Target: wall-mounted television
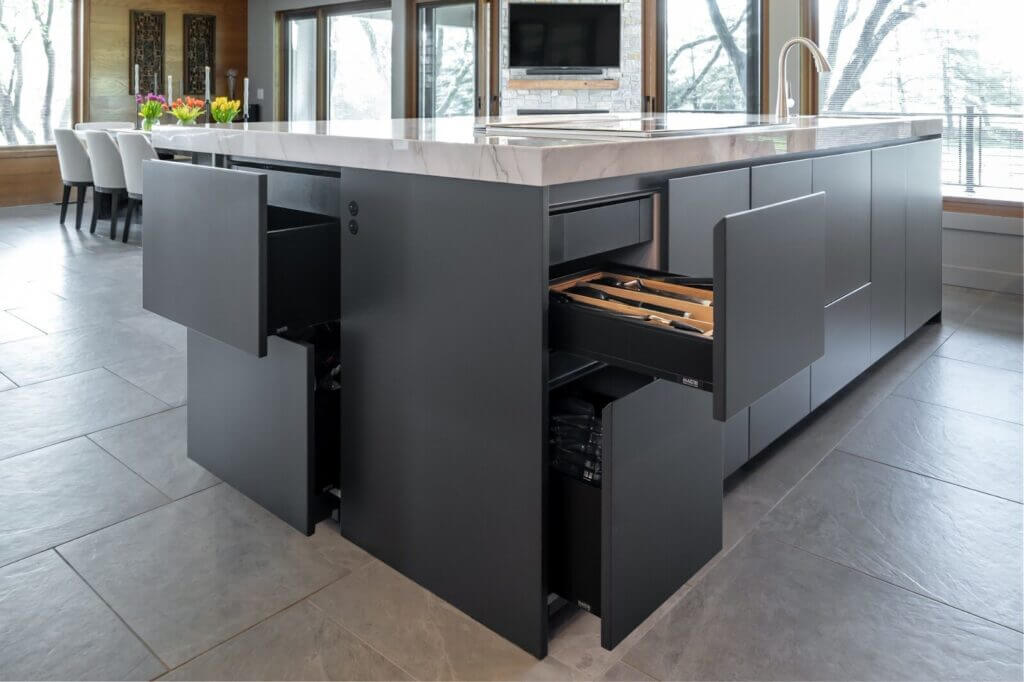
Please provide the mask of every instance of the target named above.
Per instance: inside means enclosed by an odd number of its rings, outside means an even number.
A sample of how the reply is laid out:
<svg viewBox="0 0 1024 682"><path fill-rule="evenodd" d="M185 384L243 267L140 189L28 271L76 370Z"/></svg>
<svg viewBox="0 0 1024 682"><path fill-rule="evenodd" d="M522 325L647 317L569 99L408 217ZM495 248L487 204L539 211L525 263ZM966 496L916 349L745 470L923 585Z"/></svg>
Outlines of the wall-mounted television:
<svg viewBox="0 0 1024 682"><path fill-rule="evenodd" d="M577 69L582 68L618 68L620 63L621 7L618 3L593 4L537 3L510 3L509 8L509 67L514 68Z"/></svg>

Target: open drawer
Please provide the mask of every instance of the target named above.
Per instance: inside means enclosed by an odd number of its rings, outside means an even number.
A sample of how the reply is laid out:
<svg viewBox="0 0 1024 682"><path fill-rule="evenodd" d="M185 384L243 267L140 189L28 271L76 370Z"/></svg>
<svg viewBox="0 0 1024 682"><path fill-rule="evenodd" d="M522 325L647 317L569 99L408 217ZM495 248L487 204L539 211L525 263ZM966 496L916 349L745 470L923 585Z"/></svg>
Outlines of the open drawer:
<svg viewBox="0 0 1024 682"><path fill-rule="evenodd" d="M724 421L820 358L824 351L824 192L725 216L714 230L714 278L707 280L614 265L561 278L550 284L549 329L551 347L593 358L612 365L714 392L714 418Z"/></svg>
<svg viewBox="0 0 1024 682"><path fill-rule="evenodd" d="M147 186L143 264L143 307L236 348L263 358L267 352L267 335L283 329L296 329L340 318L340 227L337 218L268 205L266 174L150 160L144 164L144 180Z"/></svg>
<svg viewBox="0 0 1024 682"><path fill-rule="evenodd" d="M612 650L722 548L722 426L709 417L711 394L613 367L605 367L550 392L551 440L549 447L547 564L549 590L601 618L601 645ZM600 451L600 475L578 475L560 459L559 449L567 445L563 419L574 419L579 404L592 409L597 428L589 438Z"/></svg>

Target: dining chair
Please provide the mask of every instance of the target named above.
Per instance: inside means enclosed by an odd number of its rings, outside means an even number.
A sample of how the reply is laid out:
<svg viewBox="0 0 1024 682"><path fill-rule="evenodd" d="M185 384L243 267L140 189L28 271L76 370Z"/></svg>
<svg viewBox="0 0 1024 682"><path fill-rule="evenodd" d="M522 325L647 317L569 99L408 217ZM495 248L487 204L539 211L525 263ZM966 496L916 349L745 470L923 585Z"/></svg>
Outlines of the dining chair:
<svg viewBox="0 0 1024 682"><path fill-rule="evenodd" d="M73 130L65 128L54 129L54 136L63 186L60 217L60 224L64 225L72 186L77 188L76 203L76 229L80 229L85 196L88 187L93 186L93 178L89 156L84 146ZM95 203L95 188L94 190L94 205Z"/></svg>
<svg viewBox="0 0 1024 682"><path fill-rule="evenodd" d="M105 130L87 130L85 133L94 184L94 194L109 194L111 199L110 228L110 239L116 238L116 229L121 200L126 193L125 174L120 154L112 137ZM94 201L94 208L89 232L95 233L97 219L96 205L98 202Z"/></svg>
<svg viewBox="0 0 1024 682"><path fill-rule="evenodd" d="M138 132L120 132L116 135L123 166L128 198L128 204L122 236L122 241L127 243L133 214L137 208L141 209L143 201L143 162L147 160L158 159L158 155L146 135Z"/></svg>
<svg viewBox="0 0 1024 682"><path fill-rule="evenodd" d="M75 130L81 131L92 130L132 130L136 128L134 122L114 121L108 121L106 122L83 122L75 124Z"/></svg>

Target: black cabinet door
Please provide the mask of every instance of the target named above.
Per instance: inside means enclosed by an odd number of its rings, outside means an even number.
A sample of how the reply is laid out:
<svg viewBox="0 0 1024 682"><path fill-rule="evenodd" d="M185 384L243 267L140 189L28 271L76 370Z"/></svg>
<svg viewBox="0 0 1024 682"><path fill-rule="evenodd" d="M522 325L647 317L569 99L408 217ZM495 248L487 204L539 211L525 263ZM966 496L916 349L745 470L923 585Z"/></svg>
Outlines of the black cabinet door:
<svg viewBox="0 0 1024 682"><path fill-rule="evenodd" d="M872 150L871 309L870 360L875 362L902 341L906 335L906 267L907 170L908 146L903 145Z"/></svg>
<svg viewBox="0 0 1024 682"><path fill-rule="evenodd" d="M826 191L826 264L826 279L823 305L827 305L870 281L871 223L871 161L870 150L815 158L812 162L814 192Z"/></svg>
<svg viewBox="0 0 1024 682"><path fill-rule="evenodd" d="M601 640L603 648L612 649L720 550L722 539L722 426L711 419L711 397L709 393L664 381L655 381L606 405L602 417L605 432L604 469L602 488L602 595Z"/></svg>
<svg viewBox="0 0 1024 682"><path fill-rule="evenodd" d="M825 308L825 352L823 357L811 365L811 410L816 408L855 378L869 366L870 340L871 284L867 284Z"/></svg>
<svg viewBox="0 0 1024 682"><path fill-rule="evenodd" d="M750 209L750 169L745 168L734 170L703 174L668 180L668 271L693 276L712 276L714 263L713 236L715 225L726 215Z"/></svg>
<svg viewBox="0 0 1024 682"><path fill-rule="evenodd" d="M907 273L906 292L906 334L911 334L933 316L941 310L942 246L941 145L939 139L907 145L907 243L906 262Z"/></svg>

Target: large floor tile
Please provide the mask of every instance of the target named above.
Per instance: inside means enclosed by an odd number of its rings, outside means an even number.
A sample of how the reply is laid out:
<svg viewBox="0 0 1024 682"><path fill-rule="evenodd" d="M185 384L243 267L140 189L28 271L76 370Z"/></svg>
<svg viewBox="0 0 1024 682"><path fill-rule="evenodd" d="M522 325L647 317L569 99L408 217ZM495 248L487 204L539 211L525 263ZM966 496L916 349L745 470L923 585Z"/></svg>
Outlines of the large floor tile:
<svg viewBox="0 0 1024 682"><path fill-rule="evenodd" d="M527 675L537 663L536 659L463 614L429 592L380 562L375 561L314 595L311 601L344 626L419 680L453 680L518 679Z"/></svg>
<svg viewBox="0 0 1024 682"><path fill-rule="evenodd" d="M649 682L655 679L621 661L619 661L606 671L599 679L603 682Z"/></svg>
<svg viewBox="0 0 1024 682"><path fill-rule="evenodd" d="M5 375L0 374L0 392L11 389L18 387L14 382L10 381Z"/></svg>
<svg viewBox="0 0 1024 682"><path fill-rule="evenodd" d="M1021 333L976 326L969 323L962 326L936 351L937 355L974 363L1012 370L1020 372L1024 367L1024 337Z"/></svg>
<svg viewBox="0 0 1024 682"><path fill-rule="evenodd" d="M64 300L40 286L31 284L25 281L16 282L6 282L0 288L0 310L8 310L14 308L36 305L57 304Z"/></svg>
<svg viewBox="0 0 1024 682"><path fill-rule="evenodd" d="M168 350L167 346L146 335L117 323L109 323L22 340L0 345L0 370L18 384L23 385L42 381L117 363L165 356Z"/></svg>
<svg viewBox="0 0 1024 682"><path fill-rule="evenodd" d="M187 331L184 326L145 310L142 314L120 320L122 324L147 334L172 347L182 351L186 350Z"/></svg>
<svg viewBox="0 0 1024 682"><path fill-rule="evenodd" d="M48 334L96 325L109 325L118 320L140 314L142 309L140 304L107 295L73 300L58 299L38 302L25 306L8 309L11 314Z"/></svg>
<svg viewBox="0 0 1024 682"><path fill-rule="evenodd" d="M124 680L151 679L166 669L72 570L51 550L0 569L0 680Z"/></svg>
<svg viewBox="0 0 1024 682"><path fill-rule="evenodd" d="M62 378L0 392L0 439L0 459L56 443L168 409L165 404L104 369L97 369Z"/></svg>
<svg viewBox="0 0 1024 682"><path fill-rule="evenodd" d="M899 395L923 401L1022 424L1024 382L1020 372L989 367L942 357L931 357L894 392Z"/></svg>
<svg viewBox="0 0 1024 682"><path fill-rule="evenodd" d="M163 679L180 680L393 680L412 679L406 673L325 615L323 611L305 600L279 613L173 671Z"/></svg>
<svg viewBox="0 0 1024 682"><path fill-rule="evenodd" d="M1024 481L1024 429L1019 425L958 410L920 402L900 396L890 396L882 405L853 429L839 444L838 448L864 457L977 490L1020 502Z"/></svg>
<svg viewBox="0 0 1024 682"><path fill-rule="evenodd" d="M168 347L155 354L108 364L107 369L170 405L176 406L183 405L187 400L187 366L185 353L176 349Z"/></svg>
<svg viewBox="0 0 1024 682"><path fill-rule="evenodd" d="M664 680L942 680L1013 680L1022 677L1021 634L794 548L755 535L742 542L700 581L625 657L624 661L654 678Z"/></svg>
<svg viewBox="0 0 1024 682"><path fill-rule="evenodd" d="M763 520L759 529L770 537L1017 630L1024 630L1022 619L1022 511L1020 503L1012 502L837 451L828 457Z"/></svg>
<svg viewBox="0 0 1024 682"><path fill-rule="evenodd" d="M119 425L88 436L92 440L170 498L178 499L218 483L219 479L187 457L187 445L186 438L187 416L185 406Z"/></svg>
<svg viewBox="0 0 1024 682"><path fill-rule="evenodd" d="M85 437L72 440L0 461L0 566L78 537L166 503L169 499Z"/></svg>
<svg viewBox="0 0 1024 682"><path fill-rule="evenodd" d="M0 343L5 343L42 335L43 331L6 312L0 310Z"/></svg>
<svg viewBox="0 0 1024 682"><path fill-rule="evenodd" d="M1019 335L1024 333L1024 299L1020 296L1009 294L996 293L987 298L974 312L966 322L970 325L998 330Z"/></svg>
<svg viewBox="0 0 1024 682"><path fill-rule="evenodd" d="M943 285L942 300L942 311L943 325L958 326L966 321L980 306L991 298L993 294L989 291L949 285Z"/></svg>
<svg viewBox="0 0 1024 682"><path fill-rule="evenodd" d="M168 665L176 666L226 640L346 574L344 569L324 558L307 539L224 483L59 547L59 551L129 625Z"/></svg>

